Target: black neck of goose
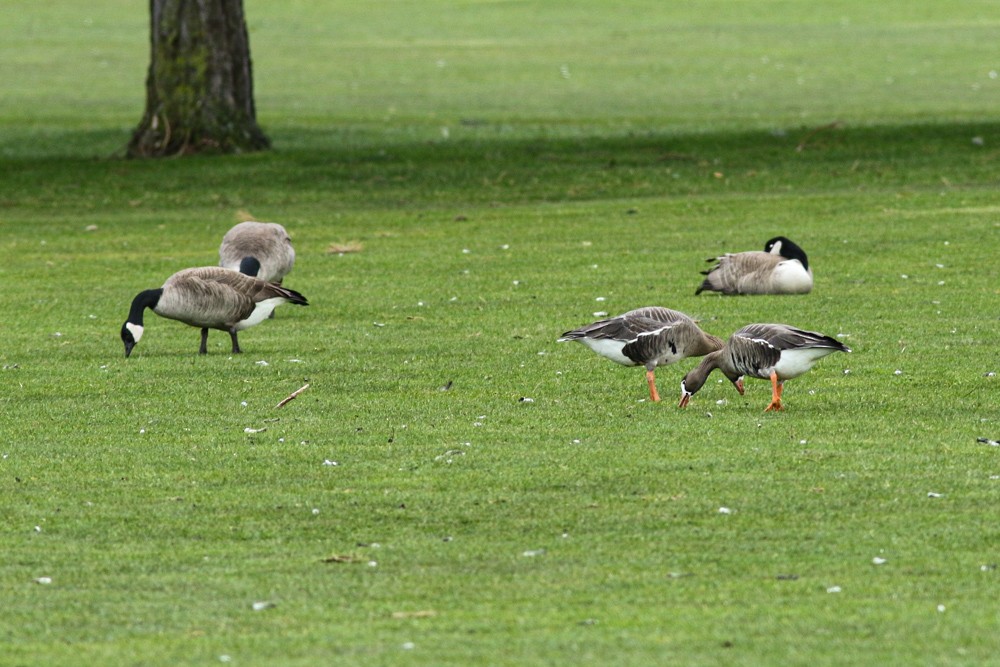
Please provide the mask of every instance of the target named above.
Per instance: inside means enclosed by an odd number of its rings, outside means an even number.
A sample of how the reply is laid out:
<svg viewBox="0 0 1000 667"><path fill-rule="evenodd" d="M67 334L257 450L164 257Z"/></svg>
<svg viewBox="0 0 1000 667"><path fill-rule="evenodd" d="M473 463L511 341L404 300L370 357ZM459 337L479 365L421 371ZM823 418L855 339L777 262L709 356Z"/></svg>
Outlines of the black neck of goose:
<svg viewBox="0 0 1000 667"><path fill-rule="evenodd" d="M242 259L239 268L239 272L249 276L257 277L261 267L259 260L252 256L247 256Z"/></svg>
<svg viewBox="0 0 1000 667"><path fill-rule="evenodd" d="M781 236L770 239L765 245L765 252L775 253L774 247L778 247L777 251L780 256L788 259L792 259L800 261L804 268L808 271L808 260L806 255L802 248L784 236Z"/></svg>
<svg viewBox="0 0 1000 667"><path fill-rule="evenodd" d="M796 259L802 264L804 269L808 270L809 268L806 253L798 246L792 242L785 240L782 246L782 256L791 259Z"/></svg>
<svg viewBox="0 0 1000 667"><path fill-rule="evenodd" d="M143 313L146 308L154 309L163 293L163 288L141 291L133 300L131 305L127 322L141 326L143 326Z"/></svg>

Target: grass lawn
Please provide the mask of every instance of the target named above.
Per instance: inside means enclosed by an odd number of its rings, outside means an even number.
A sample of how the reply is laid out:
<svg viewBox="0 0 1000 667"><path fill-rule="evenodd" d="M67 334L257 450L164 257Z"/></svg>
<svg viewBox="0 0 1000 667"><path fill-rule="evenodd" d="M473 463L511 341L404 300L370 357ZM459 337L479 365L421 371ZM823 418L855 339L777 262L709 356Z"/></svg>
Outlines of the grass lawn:
<svg viewBox="0 0 1000 667"><path fill-rule="evenodd" d="M247 2L260 121L275 145L267 154L138 162L118 159L143 103L148 16L142 3L16 2L0 29L0 547L0 665L999 665L1000 450L976 439L998 437L998 312L1000 29L992 3L746 1L604 2ZM642 370L619 367L557 336L594 319L644 305L678 308L721 337L750 322L783 322L841 337L854 353L831 356L785 387L785 412L764 414L770 384L749 379L742 398L717 373L684 411L677 409L680 379L696 359L657 371L662 403L649 403ZM147 314L145 336L127 361L118 334L133 296L184 267L216 264L218 243L243 210L289 228L300 259L285 283L311 300L241 334L242 355L229 355L229 336L214 331L201 358L196 329ZM782 233L809 252L817 287L802 297L694 297L709 255L754 248ZM308 381L310 388L282 409L275 404ZM330 253L331 245L350 243L361 252Z"/></svg>

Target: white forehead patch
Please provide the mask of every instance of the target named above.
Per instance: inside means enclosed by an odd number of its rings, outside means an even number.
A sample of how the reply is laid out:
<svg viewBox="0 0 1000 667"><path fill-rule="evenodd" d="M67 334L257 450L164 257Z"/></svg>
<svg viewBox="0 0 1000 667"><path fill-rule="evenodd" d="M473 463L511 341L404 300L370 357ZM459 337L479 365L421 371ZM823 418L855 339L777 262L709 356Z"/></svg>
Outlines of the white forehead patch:
<svg viewBox="0 0 1000 667"><path fill-rule="evenodd" d="M132 323L126 323L126 328L132 335L134 341L138 343L141 338L144 330L143 326Z"/></svg>

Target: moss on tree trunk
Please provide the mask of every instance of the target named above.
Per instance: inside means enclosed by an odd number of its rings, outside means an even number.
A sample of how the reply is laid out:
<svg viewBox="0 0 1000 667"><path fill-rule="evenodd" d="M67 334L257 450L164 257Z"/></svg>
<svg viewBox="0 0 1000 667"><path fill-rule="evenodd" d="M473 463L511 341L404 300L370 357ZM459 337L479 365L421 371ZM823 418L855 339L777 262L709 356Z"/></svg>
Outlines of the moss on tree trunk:
<svg viewBox="0 0 1000 667"><path fill-rule="evenodd" d="M145 112L128 145L128 157L152 157L211 152L226 153L262 150L269 147L269 141L257 124L253 95L252 67L242 0L151 0L151 59L146 85L147 95Z"/></svg>

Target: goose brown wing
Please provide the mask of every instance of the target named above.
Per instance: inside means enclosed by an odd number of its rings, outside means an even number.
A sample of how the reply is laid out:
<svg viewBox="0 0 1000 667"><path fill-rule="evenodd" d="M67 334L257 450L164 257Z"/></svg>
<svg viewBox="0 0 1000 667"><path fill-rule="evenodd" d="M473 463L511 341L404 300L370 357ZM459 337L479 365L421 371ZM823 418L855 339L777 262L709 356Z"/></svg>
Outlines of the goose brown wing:
<svg viewBox="0 0 1000 667"><path fill-rule="evenodd" d="M689 317L682 313L666 308L653 306L636 309L628 312L615 319L616 323L614 327L609 327L603 332L604 336L624 341L638 341L640 337L647 336L682 323L694 323Z"/></svg>
<svg viewBox="0 0 1000 667"><path fill-rule="evenodd" d="M308 305L306 298L298 292L267 281L224 268L218 267L206 267L195 270L200 277L207 281L217 283L237 294L250 300L250 311L244 315L249 315L256 303L273 298L282 298L292 303L303 305Z"/></svg>
<svg viewBox="0 0 1000 667"><path fill-rule="evenodd" d="M638 364L643 365L658 358L667 356L674 357L684 356L686 335L684 323L680 322L665 324L661 322L656 329L647 329L636 334L634 338L622 348L622 353Z"/></svg>
<svg viewBox="0 0 1000 667"><path fill-rule="evenodd" d="M807 348L828 348L843 351L849 351L849 349L839 341L822 333L809 331L782 324L753 324L745 327L740 331L753 336L765 339L780 350Z"/></svg>
<svg viewBox="0 0 1000 667"><path fill-rule="evenodd" d="M181 271L170 278L164 285L164 292L156 311L164 316L184 321L195 326L218 327L237 322L248 317L255 307L255 302L250 289L257 280L234 271L218 267L206 267Z"/></svg>
<svg viewBox="0 0 1000 667"><path fill-rule="evenodd" d="M662 307L645 307L630 311L619 316L598 321L580 328L564 333L561 339L574 340L582 338L618 340L627 342L636 340L640 334L658 330L669 324L680 321L692 321L685 314Z"/></svg>
<svg viewBox="0 0 1000 667"><path fill-rule="evenodd" d="M718 257L718 264L706 273L706 277L698 292L708 289L729 294L740 294L757 293L768 290L770 285L770 275L776 265L782 260L782 256L758 251L739 252Z"/></svg>
<svg viewBox="0 0 1000 667"><path fill-rule="evenodd" d="M738 374L756 377L768 377L772 368L777 364L781 356L781 350L766 339L758 337L747 331L748 326L731 336L725 348L729 363Z"/></svg>

